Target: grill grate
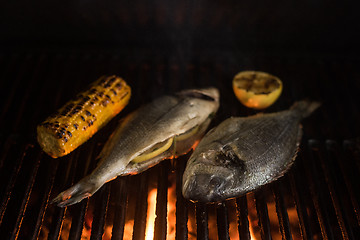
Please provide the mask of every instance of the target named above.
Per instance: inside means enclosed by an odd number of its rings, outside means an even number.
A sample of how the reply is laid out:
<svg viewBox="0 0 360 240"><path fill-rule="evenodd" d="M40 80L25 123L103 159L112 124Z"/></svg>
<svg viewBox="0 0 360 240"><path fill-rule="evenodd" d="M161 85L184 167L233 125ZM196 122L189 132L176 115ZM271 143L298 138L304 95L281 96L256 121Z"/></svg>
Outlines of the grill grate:
<svg viewBox="0 0 360 240"><path fill-rule="evenodd" d="M145 56L140 59L132 59L110 54L54 54L1 55L0 60L0 77L10 80L0 84L6 90L1 96L0 122L4 127L0 133L0 233L5 239L125 239L144 239L148 223L148 198L152 190L156 189L155 219L153 219L154 239L264 239L356 239L360 236L359 192L360 154L359 129L359 110L353 98L359 90L358 83L349 79L360 79L356 70L359 60L329 59L282 58L267 56L260 58L245 57L240 61L225 55L218 56L216 63L210 62L206 56L184 62L179 59L160 56ZM194 204L182 198L181 191L182 174L189 154L174 161L167 160L139 175L119 178L107 184L91 198L69 208L59 208L48 204L51 198L84 176L96 166L95 158L117 122L114 120L92 139L68 156L54 160L44 154L36 143L35 125L74 95L85 85L103 74L117 74L125 78L135 91L130 104L120 115L124 116L134 109L161 94L185 88L213 85L220 88L222 104L213 125L232 115L246 115L256 113L241 106L232 94L231 83L232 75L243 69L257 69L273 73L284 80L284 92L280 99L268 112L287 108L294 100L306 97L319 99L324 103L319 112L304 122L304 137L295 166L284 177L254 193L214 205Z"/></svg>

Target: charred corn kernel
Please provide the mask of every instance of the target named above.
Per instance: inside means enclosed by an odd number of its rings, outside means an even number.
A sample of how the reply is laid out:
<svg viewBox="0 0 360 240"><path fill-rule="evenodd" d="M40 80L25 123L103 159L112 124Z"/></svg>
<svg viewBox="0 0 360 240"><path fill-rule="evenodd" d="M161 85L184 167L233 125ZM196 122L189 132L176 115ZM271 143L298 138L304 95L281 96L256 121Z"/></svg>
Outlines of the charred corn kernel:
<svg viewBox="0 0 360 240"><path fill-rule="evenodd" d="M37 126L37 138L40 145L47 154L54 158L60 157L66 155L75 149L91 137L110 120L122 110L127 104L131 95L131 89L121 77L114 76L103 76L90 85L89 89L77 95L76 98L68 102L54 114L49 117L43 122Z"/></svg>
<svg viewBox="0 0 360 240"><path fill-rule="evenodd" d="M171 138L163 142L157 144L149 150L136 157L132 160L132 162L139 163L153 158L168 150L171 146L173 142L173 138Z"/></svg>
<svg viewBox="0 0 360 240"><path fill-rule="evenodd" d="M236 96L240 101L241 103L250 108L261 109L267 108L271 105L277 100L280 95L282 91L282 81L278 78L270 74L264 72L254 71L244 71L239 73L234 77L233 82L233 90Z"/></svg>

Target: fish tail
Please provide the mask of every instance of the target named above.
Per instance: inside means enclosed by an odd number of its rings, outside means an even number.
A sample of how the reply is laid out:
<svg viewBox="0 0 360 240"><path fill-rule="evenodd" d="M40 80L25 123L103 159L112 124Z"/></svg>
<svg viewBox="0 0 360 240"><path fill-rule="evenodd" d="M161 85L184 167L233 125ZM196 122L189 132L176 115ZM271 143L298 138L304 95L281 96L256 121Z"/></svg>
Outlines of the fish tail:
<svg viewBox="0 0 360 240"><path fill-rule="evenodd" d="M307 117L319 107L321 106L321 103L317 101L303 100L295 102L290 109L293 110L299 113L302 118L306 118Z"/></svg>
<svg viewBox="0 0 360 240"><path fill-rule="evenodd" d="M94 184L87 180L89 179L85 177L76 184L68 189L66 190L61 193L50 202L51 204L55 204L60 207L65 207L79 202L85 198L87 198L93 195L103 184Z"/></svg>

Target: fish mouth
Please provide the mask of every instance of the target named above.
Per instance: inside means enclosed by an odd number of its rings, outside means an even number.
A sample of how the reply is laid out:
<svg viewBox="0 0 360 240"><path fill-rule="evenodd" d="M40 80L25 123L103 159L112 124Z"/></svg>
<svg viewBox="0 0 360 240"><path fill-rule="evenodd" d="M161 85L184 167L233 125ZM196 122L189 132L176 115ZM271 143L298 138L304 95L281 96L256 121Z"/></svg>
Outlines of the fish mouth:
<svg viewBox="0 0 360 240"><path fill-rule="evenodd" d="M184 197L193 201L204 202L215 202L220 201L223 197L224 190L226 186L226 181L224 178L209 174L197 174L190 177L184 184L182 189Z"/></svg>
<svg viewBox="0 0 360 240"><path fill-rule="evenodd" d="M193 98L201 99L207 101L215 102L219 102L219 99L220 95L218 89L217 89L213 87L208 87L210 88L197 89L193 89L185 90L180 92L179 95L185 96Z"/></svg>

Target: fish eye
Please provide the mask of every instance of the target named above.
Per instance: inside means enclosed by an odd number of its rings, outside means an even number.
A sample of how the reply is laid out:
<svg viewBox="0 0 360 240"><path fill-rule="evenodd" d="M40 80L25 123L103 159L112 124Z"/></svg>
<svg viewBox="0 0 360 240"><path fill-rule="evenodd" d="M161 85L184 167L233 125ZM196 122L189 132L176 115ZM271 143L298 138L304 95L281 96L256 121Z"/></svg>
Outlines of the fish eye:
<svg viewBox="0 0 360 240"><path fill-rule="evenodd" d="M224 180L219 177L213 176L215 177L212 177L209 183L209 185L213 188L218 188L223 184Z"/></svg>

